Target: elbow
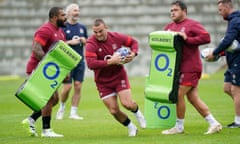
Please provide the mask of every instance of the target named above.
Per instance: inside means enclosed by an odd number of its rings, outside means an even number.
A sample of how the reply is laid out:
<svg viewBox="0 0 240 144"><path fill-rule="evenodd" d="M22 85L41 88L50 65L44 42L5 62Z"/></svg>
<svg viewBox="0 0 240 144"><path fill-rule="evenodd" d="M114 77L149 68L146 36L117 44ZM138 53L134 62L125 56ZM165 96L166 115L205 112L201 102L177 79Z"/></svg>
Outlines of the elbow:
<svg viewBox="0 0 240 144"><path fill-rule="evenodd" d="M211 42L210 35L208 39L207 38L207 43L210 43Z"/></svg>
<svg viewBox="0 0 240 144"><path fill-rule="evenodd" d="M205 37L206 39L206 43L210 43L211 42L211 38L209 34L208 33Z"/></svg>
<svg viewBox="0 0 240 144"><path fill-rule="evenodd" d="M88 67L90 70L94 70L96 68L90 65L88 65Z"/></svg>
<svg viewBox="0 0 240 144"><path fill-rule="evenodd" d="M86 61L87 67L91 70L92 70L96 69L95 65L92 63L88 61Z"/></svg>
<svg viewBox="0 0 240 144"><path fill-rule="evenodd" d="M93 65L88 62L86 63L88 68L92 70L94 69Z"/></svg>

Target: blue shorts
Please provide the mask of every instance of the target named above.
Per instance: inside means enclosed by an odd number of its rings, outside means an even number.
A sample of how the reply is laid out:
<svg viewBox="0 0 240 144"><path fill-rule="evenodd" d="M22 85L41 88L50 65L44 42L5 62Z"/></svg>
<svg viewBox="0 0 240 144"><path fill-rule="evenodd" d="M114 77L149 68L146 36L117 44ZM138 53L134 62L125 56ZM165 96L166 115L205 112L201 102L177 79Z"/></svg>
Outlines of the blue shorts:
<svg viewBox="0 0 240 144"><path fill-rule="evenodd" d="M227 70L224 74L225 77L224 82L228 82L234 84L232 85L240 86L240 70Z"/></svg>
<svg viewBox="0 0 240 144"><path fill-rule="evenodd" d="M65 83L72 83L72 81L78 81L83 82L84 80L85 67L85 63L86 62L82 61L71 71L70 75L70 79L67 81L62 82Z"/></svg>

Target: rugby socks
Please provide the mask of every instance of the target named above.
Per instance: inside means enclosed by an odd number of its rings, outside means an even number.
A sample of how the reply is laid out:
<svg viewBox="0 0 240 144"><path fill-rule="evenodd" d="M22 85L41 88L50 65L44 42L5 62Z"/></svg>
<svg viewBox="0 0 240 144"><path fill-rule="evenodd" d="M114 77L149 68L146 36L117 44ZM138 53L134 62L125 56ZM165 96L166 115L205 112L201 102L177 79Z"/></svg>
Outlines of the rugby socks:
<svg viewBox="0 0 240 144"><path fill-rule="evenodd" d="M42 128L45 129L50 129L50 126L51 116L45 116L43 117L42 118Z"/></svg>
<svg viewBox="0 0 240 144"><path fill-rule="evenodd" d="M179 132L182 131L184 131L184 119L178 119L177 117L175 126Z"/></svg>
<svg viewBox="0 0 240 144"><path fill-rule="evenodd" d="M64 111L65 107L65 102L60 102L60 110Z"/></svg>
<svg viewBox="0 0 240 144"><path fill-rule="evenodd" d="M134 111L132 111L136 117L144 117L142 113L141 112L137 106L137 109Z"/></svg>
<svg viewBox="0 0 240 144"><path fill-rule="evenodd" d="M127 117L127 119L123 122L121 123L125 126L129 126L131 124L131 120Z"/></svg>
<svg viewBox="0 0 240 144"><path fill-rule="evenodd" d="M127 126L128 128L132 128L136 126L130 121L130 122Z"/></svg>
<svg viewBox="0 0 240 144"><path fill-rule="evenodd" d="M205 118L210 125L211 126L213 126L219 124L219 122L214 118L212 114L210 114L205 117Z"/></svg>
<svg viewBox="0 0 240 144"><path fill-rule="evenodd" d="M136 110L132 110L133 113L137 113L139 109L138 106L137 106Z"/></svg>
<svg viewBox="0 0 240 144"><path fill-rule="evenodd" d="M235 121L233 121L237 124L240 124L240 116L235 116Z"/></svg>
<svg viewBox="0 0 240 144"><path fill-rule="evenodd" d="M28 120L30 121L30 125L33 124L35 124L36 121L31 117L29 117Z"/></svg>
<svg viewBox="0 0 240 144"><path fill-rule="evenodd" d="M30 117L32 120L36 121L41 115L41 110L36 112L35 113L34 111Z"/></svg>
<svg viewBox="0 0 240 144"><path fill-rule="evenodd" d="M72 106L71 109L70 115L74 115L77 114L78 107L74 106Z"/></svg>

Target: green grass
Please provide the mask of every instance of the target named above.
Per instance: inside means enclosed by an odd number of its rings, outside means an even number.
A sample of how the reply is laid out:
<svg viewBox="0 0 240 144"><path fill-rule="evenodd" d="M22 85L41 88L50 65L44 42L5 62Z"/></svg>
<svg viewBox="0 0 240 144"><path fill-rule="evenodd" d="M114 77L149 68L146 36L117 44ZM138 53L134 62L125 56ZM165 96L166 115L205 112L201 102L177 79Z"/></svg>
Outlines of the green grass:
<svg viewBox="0 0 240 144"><path fill-rule="evenodd" d="M203 133L207 130L208 124L196 111L188 102L187 105L187 109L185 121L185 133L181 135L173 135L169 136L161 135L161 129L139 129L138 137L127 137L127 129L115 121L113 117L109 113L98 96L93 79L87 78L84 83L81 102L79 108L79 112L85 119L81 121L76 121L68 119L70 104L70 100L68 102L64 119L58 121L54 119L58 105L53 110L53 116L52 127L56 132L64 134L65 138L52 138L30 137L26 134L20 123L25 118L31 113L31 110L16 98L14 94L17 89L24 80L21 78L16 80L0 80L0 143L5 144L63 144L67 143L72 144L80 144L78 143L87 144L136 144L140 143L149 144L196 144L212 144L216 143L221 144L238 144L240 140L240 129L223 129L221 133L210 135L204 135ZM211 76L209 79L201 80L199 89L199 93L202 99L206 102L214 116L224 125L225 125L233 121L234 115L232 100L228 96L223 93L222 87L223 71ZM130 78L132 89L133 97L140 106L140 108L143 112L144 106L144 77L139 78ZM39 119L36 124L37 130L40 135L41 130L41 119ZM131 113L124 110L135 123L136 121Z"/></svg>

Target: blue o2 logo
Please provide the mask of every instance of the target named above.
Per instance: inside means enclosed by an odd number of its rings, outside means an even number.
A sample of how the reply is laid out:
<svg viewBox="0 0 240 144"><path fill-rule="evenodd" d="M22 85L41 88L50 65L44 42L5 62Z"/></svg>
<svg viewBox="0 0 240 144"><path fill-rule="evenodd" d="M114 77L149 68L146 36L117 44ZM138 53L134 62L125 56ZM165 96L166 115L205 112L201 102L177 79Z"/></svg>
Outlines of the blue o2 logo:
<svg viewBox="0 0 240 144"><path fill-rule="evenodd" d="M158 117L162 119L168 119L170 115L170 110L168 106L160 106L157 112L158 112ZM167 113L163 115L162 113L163 113ZM164 111L165 112L163 112L163 111Z"/></svg>
<svg viewBox="0 0 240 144"><path fill-rule="evenodd" d="M43 69L43 73L44 77L48 79L53 81L54 82L50 85L52 89L53 88L54 89L57 85L58 83L56 79L56 77L57 79L60 73L60 69L58 65L56 63L52 62L48 62L44 67ZM49 73L48 74L48 69L51 69L49 70L51 73L51 74ZM53 72L55 73L52 73Z"/></svg>
<svg viewBox="0 0 240 144"><path fill-rule="evenodd" d="M164 71L168 68L169 64L169 59L167 55L165 54L160 54L156 57L155 62L155 66L158 71ZM160 67L158 64L158 62L160 59L164 59L166 61L165 65L164 65Z"/></svg>
<svg viewBox="0 0 240 144"><path fill-rule="evenodd" d="M157 55L155 60L154 63L156 69L161 72L167 71L167 76L171 77L172 75L172 68L169 68L170 60L168 56L169 55L164 54L161 54ZM163 61L166 62L162 64L161 62L162 65L160 67L159 62L159 61Z"/></svg>
<svg viewBox="0 0 240 144"><path fill-rule="evenodd" d="M50 80L56 79L59 75L60 71L60 68L59 67L56 63L50 62L46 64L43 69L43 73L46 78ZM47 71L49 67L54 67L56 71L55 74L51 75L48 74ZM53 72L53 69L52 70Z"/></svg>
<svg viewBox="0 0 240 144"><path fill-rule="evenodd" d="M157 108L157 114L160 119L168 119L170 117L171 111L169 107L165 105L160 105L162 106L158 107L158 102L155 102L154 107L156 110Z"/></svg>

